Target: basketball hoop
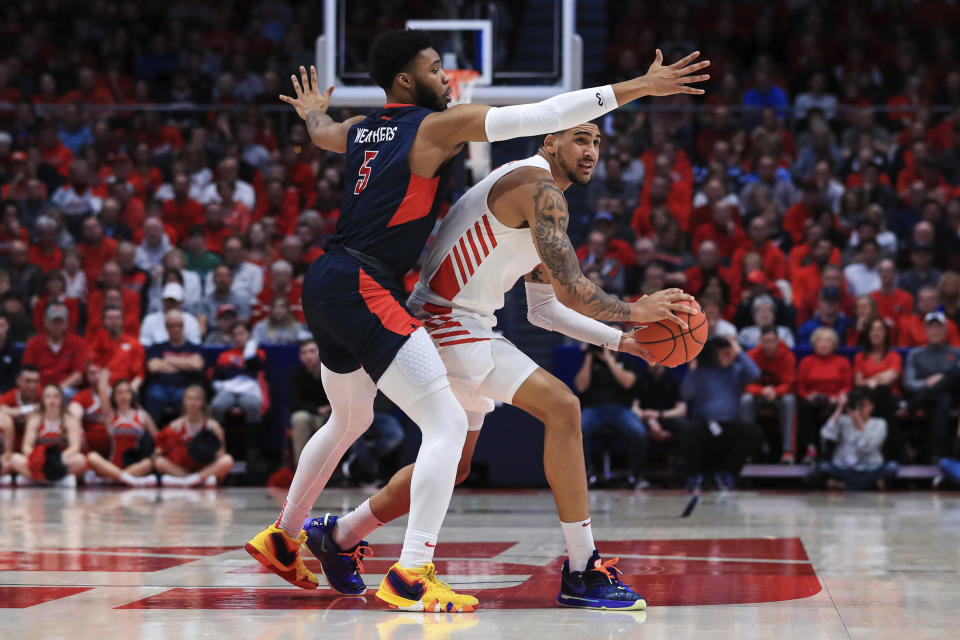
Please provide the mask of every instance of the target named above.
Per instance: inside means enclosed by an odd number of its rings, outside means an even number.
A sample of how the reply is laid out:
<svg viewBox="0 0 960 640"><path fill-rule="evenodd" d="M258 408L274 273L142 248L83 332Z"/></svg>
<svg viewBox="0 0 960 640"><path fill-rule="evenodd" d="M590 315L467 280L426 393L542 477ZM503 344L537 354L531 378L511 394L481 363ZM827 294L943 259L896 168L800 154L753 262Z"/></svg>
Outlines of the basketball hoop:
<svg viewBox="0 0 960 640"><path fill-rule="evenodd" d="M473 88L476 84L480 77L480 72L468 69L452 69L445 71L452 91L451 96L452 99L450 105L452 106L471 102Z"/></svg>

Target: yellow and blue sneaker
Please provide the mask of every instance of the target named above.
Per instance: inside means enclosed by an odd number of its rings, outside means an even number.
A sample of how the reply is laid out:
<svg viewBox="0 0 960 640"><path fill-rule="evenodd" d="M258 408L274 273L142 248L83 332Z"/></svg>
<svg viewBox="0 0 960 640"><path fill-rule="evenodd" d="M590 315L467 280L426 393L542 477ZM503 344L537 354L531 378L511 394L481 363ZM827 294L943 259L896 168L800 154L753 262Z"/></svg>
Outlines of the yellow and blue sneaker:
<svg viewBox="0 0 960 640"><path fill-rule="evenodd" d="M336 526L337 516L328 513L321 518L306 518L303 529L306 534L306 546L320 562L328 585L334 590L345 595L361 595L367 590L361 575L364 571L363 559L373 555L367 541L361 541L351 549L341 550L333 538L333 530Z"/></svg>
<svg viewBox="0 0 960 640"><path fill-rule="evenodd" d="M318 588L318 578L304 564L299 553L300 546L306 541L306 533L302 531L297 538L290 536L283 530L272 524L258 534L245 545L246 551L259 562L290 583L301 588L312 590Z"/></svg>
<svg viewBox="0 0 960 640"><path fill-rule="evenodd" d="M479 606L477 598L457 593L446 583L437 578L434 563L428 563L419 568L407 569L396 563L390 569L383 579L376 594L377 598L392 608L407 611L445 612L454 613L467 613L475 611Z"/></svg>
<svg viewBox="0 0 960 640"><path fill-rule="evenodd" d="M614 566L618 558L603 562L598 553L595 549L583 571L570 571L569 560L565 561L562 568L561 590L557 597L557 603L564 606L587 609L614 610L629 611L646 609L646 603L643 597L622 583L617 575L621 572Z"/></svg>

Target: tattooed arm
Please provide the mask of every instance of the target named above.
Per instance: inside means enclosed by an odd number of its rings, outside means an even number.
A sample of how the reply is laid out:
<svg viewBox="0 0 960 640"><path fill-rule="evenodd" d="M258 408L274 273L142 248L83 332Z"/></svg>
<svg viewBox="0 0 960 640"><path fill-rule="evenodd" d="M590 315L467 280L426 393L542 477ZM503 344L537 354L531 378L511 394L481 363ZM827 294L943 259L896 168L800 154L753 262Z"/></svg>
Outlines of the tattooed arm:
<svg viewBox="0 0 960 640"><path fill-rule="evenodd" d="M311 67L309 78L305 68L300 66L300 80L293 74L291 79L296 97L292 98L284 95L279 96L281 100L293 106L300 117L304 119L311 139L317 146L326 150L342 153L346 151L347 137L351 126L365 118L361 116L356 116L341 123L335 122L327 113L333 88L329 87L323 94L319 92L316 69Z"/></svg>
<svg viewBox="0 0 960 640"><path fill-rule="evenodd" d="M674 303L693 298L678 289L670 289L658 292L632 303L627 303L605 292L582 273L577 255L567 234L569 215L564 194L551 178L541 178L518 189L525 197L521 204L532 233L535 245L543 264L526 277L529 281L551 282L558 300L567 307L596 320L613 321L654 322L658 320L669 319L684 327L686 325L672 312L686 310L685 306Z"/></svg>

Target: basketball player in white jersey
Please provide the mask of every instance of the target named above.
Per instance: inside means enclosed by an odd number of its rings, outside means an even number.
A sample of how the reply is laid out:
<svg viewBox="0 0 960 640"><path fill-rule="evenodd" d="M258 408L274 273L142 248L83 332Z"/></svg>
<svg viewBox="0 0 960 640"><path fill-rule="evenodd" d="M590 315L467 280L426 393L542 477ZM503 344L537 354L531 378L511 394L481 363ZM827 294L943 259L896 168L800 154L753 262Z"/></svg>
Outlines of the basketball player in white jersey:
<svg viewBox="0 0 960 640"><path fill-rule="evenodd" d="M591 529L578 400L565 384L539 366L495 331L495 311L504 305L504 294L524 275L530 322L601 347L645 355L630 335L599 321L645 321L650 317L649 304L669 309L669 318L685 329L685 323L672 313L687 309L681 302L693 299L678 289L664 290L631 304L605 293L583 275L574 249L566 233L568 214L563 191L573 183L587 184L596 163L601 135L597 125L589 123L546 136L537 155L497 168L460 198L444 220L407 306L424 322L446 366L451 387L467 413L469 429L457 473L457 483L465 480L484 417L500 401L523 409L545 423L544 469L556 501L569 558L563 567L558 604L582 608L643 609L646 601L619 581L613 560L603 562L594 547ZM412 465L398 471L385 487L350 514L306 521L307 544L323 562L328 579L355 568L357 547L366 547L362 538L382 524L407 513ZM341 551L339 563L330 555L331 541Z"/></svg>

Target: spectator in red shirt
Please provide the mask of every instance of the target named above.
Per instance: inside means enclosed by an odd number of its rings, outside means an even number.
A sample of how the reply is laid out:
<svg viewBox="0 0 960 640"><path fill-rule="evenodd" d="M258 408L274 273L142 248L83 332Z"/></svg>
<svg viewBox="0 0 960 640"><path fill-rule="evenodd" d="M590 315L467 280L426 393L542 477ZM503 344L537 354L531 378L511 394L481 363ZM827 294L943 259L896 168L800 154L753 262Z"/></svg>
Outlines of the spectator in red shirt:
<svg viewBox="0 0 960 640"><path fill-rule="evenodd" d="M62 251L58 243L58 234L59 230L57 222L51 216L43 215L38 218L35 225L36 242L30 248L28 255L29 262L41 268L44 273L62 267Z"/></svg>
<svg viewBox="0 0 960 640"><path fill-rule="evenodd" d="M102 85L98 84L96 75L92 69L88 67L81 67L77 74L77 88L68 92L64 97L64 102L73 102L99 104L114 104L116 100L108 88Z"/></svg>
<svg viewBox="0 0 960 640"><path fill-rule="evenodd" d="M78 243L77 249L82 255L88 282L94 282L98 280L101 268L106 261L112 260L116 257L117 244L116 240L104 236L101 224L95 217L89 217L84 221L81 242Z"/></svg>
<svg viewBox="0 0 960 640"><path fill-rule="evenodd" d="M859 345L862 349L854 356L853 367L853 386L871 388L875 407L874 414L885 419L888 427L887 438L884 444L884 458L902 460L905 452L903 435L900 429L897 414L900 395L900 382L903 371L902 356L891 348L891 331L889 325L881 318L874 316L860 333Z"/></svg>
<svg viewBox="0 0 960 640"><path fill-rule="evenodd" d="M898 331L898 345L902 347L918 347L927 345L927 337L924 319L927 314L937 310L939 303L936 289L932 287L923 287L918 291L916 301L916 313L900 317ZM951 346L960 346L960 334L956 323L948 317L946 331L946 342Z"/></svg>
<svg viewBox="0 0 960 640"><path fill-rule="evenodd" d="M276 296L284 296L290 303L291 311L298 322L305 323L301 298L301 282L293 278L293 271L291 265L286 260L277 260L271 265L269 282L259 293L251 315L251 324L255 324L269 315L271 303Z"/></svg>
<svg viewBox="0 0 960 640"><path fill-rule="evenodd" d="M299 195L295 189L287 189L281 179L271 179L266 182L264 197L257 201L257 205L252 215L252 220L258 221L267 216L274 217L281 233L285 235L292 233L299 214Z"/></svg>
<svg viewBox="0 0 960 640"><path fill-rule="evenodd" d="M190 179L186 174L180 173L174 176L172 183L173 198L163 202L163 218L164 224L169 225L175 229L179 237L185 238L188 230L191 226L204 224L204 210L202 205L196 200L190 197Z"/></svg>
<svg viewBox="0 0 960 640"><path fill-rule="evenodd" d="M836 353L839 339L835 331L828 327L822 327L813 332L811 339L813 353L801 360L797 373L796 386L798 399L797 412L797 453L803 453L805 462L815 460L817 456L817 442L820 427L838 406L845 401L846 394L851 388L851 366L849 361Z"/></svg>
<svg viewBox="0 0 960 640"><path fill-rule="evenodd" d="M87 338L91 361L98 367L109 370L111 386L121 379L129 381L135 394L138 391L144 379L145 371L145 351L137 337L123 333L124 317L122 307L106 306L103 310L102 322L103 328Z"/></svg>
<svg viewBox="0 0 960 640"><path fill-rule="evenodd" d="M148 288L150 283L150 273L136 265L136 247L132 242L125 240L117 243L116 262L121 274L121 285L123 289L131 291L137 294L141 310L146 308Z"/></svg>
<svg viewBox="0 0 960 640"><path fill-rule="evenodd" d="M881 288L870 294L876 303L878 316L886 320L892 326L896 326L901 317L910 315L914 305L914 300L912 295L903 289L896 286L896 268L892 259L884 259L879 262L877 270L881 283Z"/></svg>
<svg viewBox="0 0 960 640"><path fill-rule="evenodd" d="M695 231L693 237L693 245L698 247L706 240L711 240L716 243L720 256L724 259L729 260L737 248L746 244L747 237L743 230L735 224L732 218L732 204L721 202L714 207L713 218L712 222L700 225Z"/></svg>
<svg viewBox="0 0 960 640"><path fill-rule="evenodd" d="M86 345L83 339L67 331L69 311L63 304L53 303L45 311L44 332L36 335L27 342L22 363L35 365L39 369L42 385L55 384L62 388L66 397L72 397L82 381L88 355Z"/></svg>
<svg viewBox="0 0 960 640"><path fill-rule="evenodd" d="M809 223L818 219L820 212L824 207L821 202L822 193L819 187L813 182L804 183L801 199L787 210L782 225L785 231L789 232L794 243L799 244L803 238L805 230Z"/></svg>
<svg viewBox="0 0 960 640"><path fill-rule="evenodd" d="M791 464L795 461L794 450L794 425L796 401L793 391L796 366L795 356L790 349L779 337L775 326L771 325L762 328L759 345L746 353L757 365L761 371L761 376L759 381L748 384L741 399L741 416L745 422L755 424L755 408L772 405L776 408L782 437L781 462Z"/></svg>
<svg viewBox="0 0 960 640"><path fill-rule="evenodd" d="M752 219L748 227L749 244L741 245L734 253L731 262L731 269L743 273L741 265L744 256L749 250L757 253L762 257L765 276L770 280L778 280L787 278L787 267L786 258L781 250L772 244L769 240L769 229L765 220L759 215Z"/></svg>
<svg viewBox="0 0 960 640"><path fill-rule="evenodd" d="M39 140L39 147L41 154L44 163L53 167L59 174L65 178L70 177L70 167L74 160L74 153L60 141L55 125L51 123L46 123L41 128Z"/></svg>
<svg viewBox="0 0 960 640"><path fill-rule="evenodd" d="M629 242L615 236L616 228L614 214L604 209L595 214L593 222L593 230L602 233L606 239L607 247L606 257L614 259L622 265L626 267L632 266L635 262L635 255ZM577 257L582 262L588 256L590 247L587 243L577 248ZM604 206L612 199L605 199L600 200Z"/></svg>
<svg viewBox="0 0 960 640"><path fill-rule="evenodd" d="M218 202L211 202L205 206L205 211L204 226L206 230L206 246L208 251L218 255L223 253L223 245L225 240L233 235L232 231L224 223L224 212L222 204Z"/></svg>
<svg viewBox="0 0 960 640"><path fill-rule="evenodd" d="M821 288L828 286L833 286L839 288L843 294L841 302L841 311L849 314L852 310L853 298L847 293L846 282L842 269L838 266L828 261L834 247L830 241L825 238L819 240L810 256L810 263L792 273L790 278L793 295L798 311L798 323L804 322L811 317L816 309Z"/></svg>
<svg viewBox="0 0 960 640"><path fill-rule="evenodd" d="M685 270L685 289L695 295L699 295L707 281L714 276L719 276L728 285L728 301L738 296L733 296L733 290L738 289L736 273L720 264L720 256L717 245L713 240L704 240L697 246L697 265Z"/></svg>
<svg viewBox="0 0 960 640"><path fill-rule="evenodd" d="M53 303L63 304L69 311L68 323L68 331L77 332L82 329L80 310L80 302L76 299L67 297L66 280L62 272L56 269L48 272L44 275L44 292L34 305L33 322L35 327L41 327L44 323L44 315L48 306Z"/></svg>
<svg viewBox="0 0 960 640"><path fill-rule="evenodd" d="M141 315L141 298L137 292L125 286L119 265L114 261L107 261L102 267L99 287L91 290L87 308L88 314L88 332L92 332L101 328L103 308L109 304L120 305L124 312L124 333L132 335L139 335L139 331ZM109 290L117 290L119 294L119 300L108 300L108 294Z"/></svg>
<svg viewBox="0 0 960 640"><path fill-rule="evenodd" d="M672 209L669 198L671 191L671 183L669 179L661 176L654 176L645 189L641 204L633 212L631 225L638 236L652 236L657 230L657 224L658 214L680 221L682 213ZM688 224L688 215L681 224Z"/></svg>

